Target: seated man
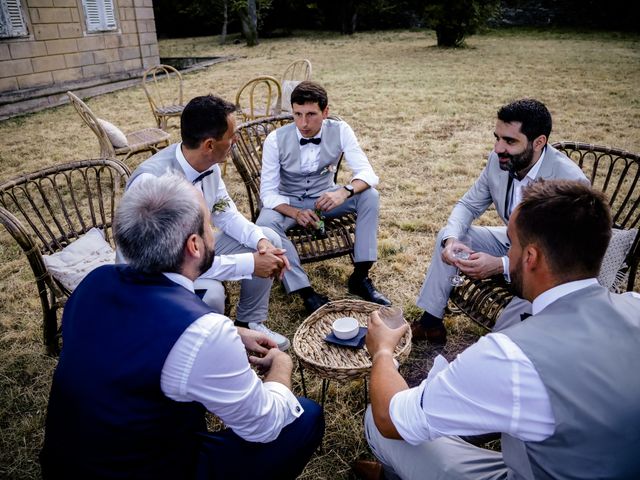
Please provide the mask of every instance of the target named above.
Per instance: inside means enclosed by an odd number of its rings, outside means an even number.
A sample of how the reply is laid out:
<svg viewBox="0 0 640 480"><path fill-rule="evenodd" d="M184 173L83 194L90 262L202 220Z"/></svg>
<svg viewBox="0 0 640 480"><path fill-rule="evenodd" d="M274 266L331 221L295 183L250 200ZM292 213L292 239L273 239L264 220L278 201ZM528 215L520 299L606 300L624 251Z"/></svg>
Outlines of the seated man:
<svg viewBox="0 0 640 480"><path fill-rule="evenodd" d="M114 219L114 240L130 263L104 266L92 271L80 284L66 303L62 323L64 343L51 388L41 460L44 479L77 478L142 478L153 479L224 478L296 478L322 439L325 424L320 406L310 400L295 397L291 391L292 360L266 334L232 325L231 320L215 312L194 293L194 281L214 262L214 239L209 210L200 192L179 175L165 175L142 182L125 192ZM205 416L207 410L218 416L228 428L214 433L207 432ZM249 361L265 373L263 382L250 367Z"/></svg>
<svg viewBox="0 0 640 480"><path fill-rule="evenodd" d="M286 231L297 224L309 228L317 228L321 215L328 218L337 217L350 212L357 213L354 254L356 267L348 282L349 292L376 303L388 306L391 302L374 287L368 273L377 258L377 239L379 196L375 189L378 179L347 122L328 119L329 112L327 92L315 82L303 81L292 91L291 100L295 123L284 126L269 134L264 143L263 152L260 195L263 207L255 224L273 229L279 234L292 269L284 274L283 283L287 293L298 293L302 297L306 310L311 313L327 302L328 298L315 292L302 268L295 247L287 238ZM334 175L342 152L354 175L349 184L341 186L334 184Z"/></svg>
<svg viewBox="0 0 640 480"><path fill-rule="evenodd" d="M365 431L373 452L383 464L388 478L419 479L429 472L438 479L554 478L607 479L640 478L640 377L636 372L640 359L640 294L612 294L595 280L611 235L611 215L604 195L580 181L537 181L524 190L523 198L510 217L508 226L510 270L513 285L519 296L532 302L532 316L512 327L484 336L449 364L439 355L425 381L411 390L393 365L393 350L405 329L388 329L374 313L370 318L367 346L373 358L370 388L371 404L366 416ZM459 435L475 435L502 431L501 452L479 448L463 441ZM363 460L354 465L362 478L381 478L383 467Z"/></svg>
<svg viewBox="0 0 640 480"><path fill-rule="evenodd" d="M204 197L214 226L221 230L216 239L216 259L211 269L203 273L195 282L196 291L204 291L203 300L218 313L224 314L225 294L221 281L242 279L240 297L236 312L237 325L265 333L274 339L283 351L291 344L286 337L267 328L264 324L268 315L269 299L273 278L280 276L289 265L282 249L279 236L267 228L260 228L249 221L239 212L227 192L220 170L219 164L225 161L236 138L235 106L218 97L210 95L193 98L186 106L181 116L181 143L170 145L141 164L133 173L129 181L127 188L147 178L164 174L168 170L172 170L183 176L200 190Z"/></svg>
<svg viewBox="0 0 640 480"><path fill-rule="evenodd" d="M522 189L535 179L563 179L588 181L579 167L563 154L547 143L552 127L552 117L543 103L532 99L522 99L504 106L498 111L495 132L495 146L481 175L455 206L449 217L447 224L437 235L435 247L428 270L416 303L424 312L420 319L412 323L413 342L427 339L430 343L442 345L446 343L446 331L443 321L444 310L452 289L450 278L458 268L471 278L481 279L504 273L508 280L509 264L506 254L509 246L505 226L493 227L474 226L470 224L493 205L506 226L511 213L520 201ZM466 261L453 255L458 250L465 250L471 253ZM457 240L466 234L471 241L471 249Z"/></svg>

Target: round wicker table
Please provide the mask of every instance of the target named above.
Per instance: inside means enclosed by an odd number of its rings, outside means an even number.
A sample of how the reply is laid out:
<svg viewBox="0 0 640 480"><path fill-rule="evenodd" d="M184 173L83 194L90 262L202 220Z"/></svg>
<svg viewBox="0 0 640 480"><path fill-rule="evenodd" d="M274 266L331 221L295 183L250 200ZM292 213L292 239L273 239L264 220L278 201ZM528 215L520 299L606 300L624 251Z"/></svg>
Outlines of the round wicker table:
<svg viewBox="0 0 640 480"><path fill-rule="evenodd" d="M328 343L324 339L331 331L332 322L337 318L348 316L356 318L361 326L366 326L369 314L381 308L379 304L359 300L345 299L327 303L304 320L298 328L293 338L293 349L299 361L303 392L306 397L306 386L304 376L304 370L313 373L323 379L322 390L322 403L323 405L329 380L345 381L363 378L365 382L365 402L366 400L366 378L369 374L372 362L366 346L360 349L340 346ZM409 328L394 351L394 357L400 364L409 356L411 348L411 332Z"/></svg>

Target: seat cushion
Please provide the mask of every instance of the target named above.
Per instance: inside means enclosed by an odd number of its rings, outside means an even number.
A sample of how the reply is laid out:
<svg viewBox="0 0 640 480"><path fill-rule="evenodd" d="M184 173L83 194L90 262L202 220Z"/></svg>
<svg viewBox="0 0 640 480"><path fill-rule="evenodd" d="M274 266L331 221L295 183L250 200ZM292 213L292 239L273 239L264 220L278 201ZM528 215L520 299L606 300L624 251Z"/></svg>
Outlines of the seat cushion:
<svg viewBox="0 0 640 480"><path fill-rule="evenodd" d="M98 118L97 120L106 132L107 136L114 147L115 148L123 148L128 146L127 138L125 134L117 127L111 123L105 120Z"/></svg>
<svg viewBox="0 0 640 480"><path fill-rule="evenodd" d="M635 238L638 233L638 229L634 229L627 230L613 229L611 239L602 262L598 280L600 284L608 289L616 288L617 274L622 267Z"/></svg>
<svg viewBox="0 0 640 480"><path fill-rule="evenodd" d="M103 231L93 227L87 233L58 252L50 255L43 255L44 261L51 274L69 291L73 291L86 275L94 269L102 265L115 263L115 250L105 241Z"/></svg>

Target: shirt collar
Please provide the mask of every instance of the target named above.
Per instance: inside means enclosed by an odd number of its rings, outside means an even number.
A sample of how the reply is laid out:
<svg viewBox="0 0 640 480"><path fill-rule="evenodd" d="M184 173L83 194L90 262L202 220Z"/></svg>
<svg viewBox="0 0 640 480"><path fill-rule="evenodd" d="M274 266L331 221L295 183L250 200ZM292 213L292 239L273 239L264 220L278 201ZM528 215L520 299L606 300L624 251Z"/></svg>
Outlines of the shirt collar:
<svg viewBox="0 0 640 480"><path fill-rule="evenodd" d="M199 172L192 167L187 160L182 151L182 142L177 144L176 153L176 158L182 169L184 173L187 180L192 183L202 172ZM208 169L209 170L214 168L215 164Z"/></svg>
<svg viewBox="0 0 640 480"><path fill-rule="evenodd" d="M324 122L323 120L323 124L321 127L320 131L313 137L310 138L321 138L323 129ZM301 138L304 138L296 126L296 132L298 140L298 143ZM304 146L311 145L309 144L308 144Z"/></svg>
<svg viewBox="0 0 640 480"><path fill-rule="evenodd" d="M163 275L171 281L183 287L193 293L195 292L194 287L193 281L182 275L174 272L162 272Z"/></svg>
<svg viewBox="0 0 640 480"><path fill-rule="evenodd" d="M536 315L552 303L561 298L571 293L598 283L596 278L590 278L581 280L565 283L552 288L544 292L534 299L532 303L532 314Z"/></svg>

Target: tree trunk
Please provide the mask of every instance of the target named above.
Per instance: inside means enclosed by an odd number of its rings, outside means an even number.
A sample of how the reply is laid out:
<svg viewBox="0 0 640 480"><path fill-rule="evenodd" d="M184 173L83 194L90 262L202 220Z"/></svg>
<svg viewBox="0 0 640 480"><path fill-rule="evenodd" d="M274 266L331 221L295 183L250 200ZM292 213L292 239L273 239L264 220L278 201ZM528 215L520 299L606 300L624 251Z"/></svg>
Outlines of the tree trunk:
<svg viewBox="0 0 640 480"><path fill-rule="evenodd" d="M222 29L219 40L219 44L222 45L226 42L227 31L228 19L228 2L227 0L223 0L223 24Z"/></svg>
<svg viewBox="0 0 640 480"><path fill-rule="evenodd" d="M257 23L257 15L256 0L247 0L247 8L243 15L241 19L243 27L243 30L248 47L254 46L258 44Z"/></svg>

